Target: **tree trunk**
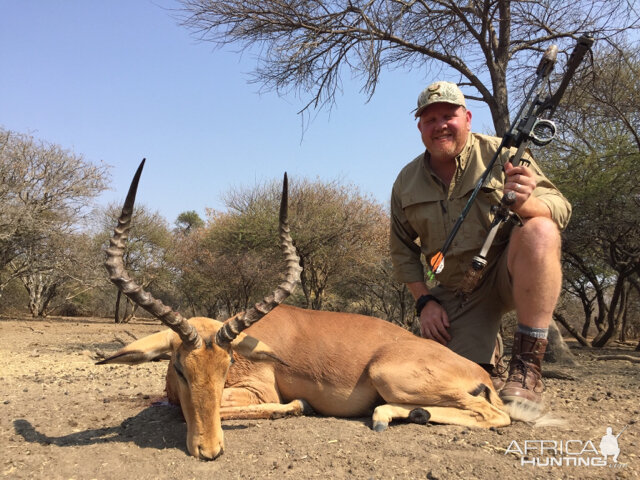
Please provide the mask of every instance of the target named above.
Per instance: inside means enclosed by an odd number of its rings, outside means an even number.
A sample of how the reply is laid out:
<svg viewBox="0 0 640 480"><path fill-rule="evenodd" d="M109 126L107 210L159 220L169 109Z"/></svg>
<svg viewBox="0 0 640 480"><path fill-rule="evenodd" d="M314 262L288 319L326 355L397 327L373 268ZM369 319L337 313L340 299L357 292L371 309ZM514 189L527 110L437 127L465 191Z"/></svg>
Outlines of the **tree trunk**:
<svg viewBox="0 0 640 480"><path fill-rule="evenodd" d="M39 316L41 309L43 288L42 286L42 282L34 277L41 277L41 273L32 273L20 278L28 293L29 297L29 303L28 307L33 319Z"/></svg>
<svg viewBox="0 0 640 480"><path fill-rule="evenodd" d="M493 123L496 129L495 134L496 136L501 137L505 135L510 128L509 110L506 106L508 103L508 98L506 82L502 78L495 82L494 81L495 96L498 100L494 102L492 98L488 103Z"/></svg>
<svg viewBox="0 0 640 480"><path fill-rule="evenodd" d="M135 317L135 313L139 307L139 306L130 299L127 296L126 300L127 300L126 304L125 313L121 319L121 323L128 323Z"/></svg>
<svg viewBox="0 0 640 480"><path fill-rule="evenodd" d="M584 322L581 334L582 337L584 338L588 336L589 326L590 328L591 317L589 316L585 318L585 322Z"/></svg>
<svg viewBox="0 0 640 480"><path fill-rule="evenodd" d="M592 346L599 348L606 346L614 337L619 332L621 320L625 305L625 297L624 278L619 275L611 300L607 317L608 324L606 329L600 332L592 342Z"/></svg>
<svg viewBox="0 0 640 480"><path fill-rule="evenodd" d="M315 297L312 302L312 309L315 310L321 310L323 305L324 295L324 289L320 287L316 288L316 293Z"/></svg>
<svg viewBox="0 0 640 480"><path fill-rule="evenodd" d="M121 298L122 293L119 289L117 292L115 308L114 320L116 324L120 324L120 317L119 315Z"/></svg>
<svg viewBox="0 0 640 480"><path fill-rule="evenodd" d="M48 317L48 309L49 305L55 296L57 289L57 285L53 284L45 288L45 292L43 296L43 300L40 309L39 316L44 317Z"/></svg>
<svg viewBox="0 0 640 480"><path fill-rule="evenodd" d="M307 271L305 267L305 262L304 257L301 256L300 265L302 267L302 271L300 277L300 285L304 295L305 299L305 308L310 310L311 306L311 294L310 290L308 286L309 281L307 277Z"/></svg>
<svg viewBox="0 0 640 480"><path fill-rule="evenodd" d="M590 326L594 308L593 307L593 299L591 300L588 299L586 292L581 292L580 297L583 309L584 315L584 322L582 327L581 336L587 338Z"/></svg>
<svg viewBox="0 0 640 480"><path fill-rule="evenodd" d="M560 312L554 312L553 315L554 320L560 323L579 343L584 346L589 346L589 344L585 337L578 332L576 328L569 324L569 323Z"/></svg>
<svg viewBox="0 0 640 480"><path fill-rule="evenodd" d="M597 302L598 306L597 315L594 319L594 325L596 326L597 332L596 338L602 335L606 331L605 324L606 319L608 314L608 307L605 298L604 289L599 285L596 289L596 294Z"/></svg>
<svg viewBox="0 0 640 480"><path fill-rule="evenodd" d="M619 340L624 343L627 339L626 332L627 332L628 318L629 305L631 296L628 290L626 296L625 294L624 310L623 312L619 330Z"/></svg>

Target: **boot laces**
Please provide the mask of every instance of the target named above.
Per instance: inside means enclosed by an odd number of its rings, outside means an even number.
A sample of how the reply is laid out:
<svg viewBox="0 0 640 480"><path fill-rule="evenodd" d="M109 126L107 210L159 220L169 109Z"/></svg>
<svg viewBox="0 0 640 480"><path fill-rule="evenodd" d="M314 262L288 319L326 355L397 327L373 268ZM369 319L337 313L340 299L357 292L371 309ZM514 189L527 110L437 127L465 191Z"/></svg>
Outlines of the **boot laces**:
<svg viewBox="0 0 640 480"><path fill-rule="evenodd" d="M535 384L531 387L533 391L537 391L537 385L539 381L541 385L540 391L544 391L544 384L542 380L542 376L538 374L536 370L532 368L530 363L525 360L522 355L518 354L512 358L512 365L513 371L510 371L508 381L521 382L523 388L527 388L526 382L528 373L530 372L536 380Z"/></svg>
<svg viewBox="0 0 640 480"><path fill-rule="evenodd" d="M502 355L497 358L497 359L494 366L494 374L501 377L502 376L506 373L508 372L509 368L507 363L503 361L506 355Z"/></svg>

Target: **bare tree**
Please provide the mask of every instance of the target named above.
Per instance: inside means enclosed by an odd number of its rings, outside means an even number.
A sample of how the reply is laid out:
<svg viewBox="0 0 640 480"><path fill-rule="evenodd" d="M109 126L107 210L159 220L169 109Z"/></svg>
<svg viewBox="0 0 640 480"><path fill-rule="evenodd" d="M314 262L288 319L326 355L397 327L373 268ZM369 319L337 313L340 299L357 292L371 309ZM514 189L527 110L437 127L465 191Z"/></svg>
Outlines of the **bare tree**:
<svg viewBox="0 0 640 480"><path fill-rule="evenodd" d="M419 324L415 315L415 301L404 283L396 281L392 274L392 267L389 252L383 248L380 250L386 253L375 262L362 266L356 270L351 270L346 283L340 285L340 292L350 304L344 306L341 310L352 311L382 318L397 324L419 335ZM388 250L388 240L385 246Z"/></svg>
<svg viewBox="0 0 640 480"><path fill-rule="evenodd" d="M306 301L306 308L321 309L325 306L333 309L330 292L338 287L355 281L355 272L378 263L387 253L388 216L382 206L363 194L354 185L340 185L336 182L304 181L295 182L290 188L290 209L292 232L303 270L301 277L301 285Z"/></svg>
<svg viewBox="0 0 640 480"><path fill-rule="evenodd" d="M563 258L566 273L565 289L581 300L585 314L584 336L593 313L598 333L591 344L601 346L624 332L624 325L633 298L630 294L640 275L640 223L637 213L640 202L640 188L637 181L640 171L640 48L609 48L596 50L596 60L592 70L576 77L568 96L568 102L559 117L564 125L561 140L551 147L556 181L574 204L573 218L564 236Z"/></svg>
<svg viewBox="0 0 640 480"><path fill-rule="evenodd" d="M173 279L173 273L170 268L168 256L172 245L172 236L166 220L157 212L150 212L144 205L136 206L132 221L132 225L125 251L123 255L125 267L134 280L145 289L153 290L155 295L162 297L160 290L170 284ZM103 250L112 234L113 226L120 214L121 206L113 204L107 207L102 213L101 230L97 237L103 246ZM135 315L138 305L125 296L126 302L123 313L121 306L122 297L120 290L113 287L115 295L114 319L116 323L128 323Z"/></svg>
<svg viewBox="0 0 640 480"><path fill-rule="evenodd" d="M20 268L19 278L29 295L29 310L33 317L46 316L49 310L49 305L59 290L69 278L67 273L73 269L72 255L74 251L73 244L69 242L72 236L59 232L51 232L45 239L24 249L20 257L23 264ZM13 268L14 262L10 262L9 268Z"/></svg>
<svg viewBox="0 0 640 480"><path fill-rule="evenodd" d="M615 42L618 34L632 28L638 28L640 22L635 3L627 0L579 0L573 3L562 0L470 0L462 2L454 0L203 0L180 0L184 7L183 23L201 39L220 45L237 45L243 48L257 48L259 60L253 80L280 93L296 90L312 96L303 109L333 104L341 85L341 77L346 70L362 79L364 92L370 97L374 94L383 68L419 69L427 76L443 70L467 88L467 97L480 100L488 104L497 134L502 136L509 128L509 90L518 97L528 72L537 66L539 54L552 42L568 51L580 33L590 33L600 40Z"/></svg>
<svg viewBox="0 0 640 480"><path fill-rule="evenodd" d="M365 292L356 293L356 283L360 277L357 273L382 262L387 254L387 233L388 217L382 206L361 195L355 187L335 183L303 180L289 182L289 207L292 235L303 266L301 296L292 300L309 309L334 309L347 304L364 302ZM243 309L268 289L276 281L281 270L277 239L277 209L280 199L279 181L264 185L229 191L225 197L228 212L209 212L206 227L181 238L177 249L178 266L182 273L183 292L197 292L199 307L228 315Z"/></svg>
<svg viewBox="0 0 640 480"><path fill-rule="evenodd" d="M175 263L181 273L178 283L178 287L187 300L194 313L198 310L212 317L228 317L247 309L252 301L263 293L273 282L278 280L275 270L279 264L263 247L252 246L249 238L235 238L234 231L242 237L244 218L234 215L217 213L210 216L206 227L185 237L180 238L176 247Z"/></svg>
<svg viewBox="0 0 640 480"><path fill-rule="evenodd" d="M24 250L20 256L19 279L29 295L29 310L33 316L46 316L57 308L93 289L106 286L107 282L101 268L102 254L94 249L90 237L84 233L66 232L58 231L49 233L46 238ZM14 269L15 260L9 264L8 269Z"/></svg>
<svg viewBox="0 0 640 480"><path fill-rule="evenodd" d="M172 266L178 273L176 280L176 287L186 301L192 316L203 315L214 318L218 317L220 306L219 298L215 291L218 283L212 274L220 272L214 265L214 259L210 252L210 245L203 242L208 227L206 225L193 231L187 235L180 232L175 233L175 242L172 250L171 261Z"/></svg>
<svg viewBox="0 0 640 480"><path fill-rule="evenodd" d="M106 166L97 166L85 161L82 157L53 144L37 140L30 136L0 129L0 293L12 278L38 278L40 273L52 273L52 265L63 259L52 260L61 251L51 247L61 244L57 240L59 235L71 234L78 229L89 213L92 200L106 188L107 175ZM33 285L34 291L44 286L36 287L31 280L24 285Z"/></svg>

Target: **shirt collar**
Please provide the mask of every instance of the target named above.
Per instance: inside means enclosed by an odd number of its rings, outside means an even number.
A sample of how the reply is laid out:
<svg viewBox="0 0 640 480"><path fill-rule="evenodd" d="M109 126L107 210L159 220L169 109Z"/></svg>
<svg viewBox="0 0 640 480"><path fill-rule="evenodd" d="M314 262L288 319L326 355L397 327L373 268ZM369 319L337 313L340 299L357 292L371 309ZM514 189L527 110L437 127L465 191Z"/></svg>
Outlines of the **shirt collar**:
<svg viewBox="0 0 640 480"><path fill-rule="evenodd" d="M465 145L460 153L456 158L456 164L458 170L463 171L466 169L472 148L475 140L470 131L469 133Z"/></svg>

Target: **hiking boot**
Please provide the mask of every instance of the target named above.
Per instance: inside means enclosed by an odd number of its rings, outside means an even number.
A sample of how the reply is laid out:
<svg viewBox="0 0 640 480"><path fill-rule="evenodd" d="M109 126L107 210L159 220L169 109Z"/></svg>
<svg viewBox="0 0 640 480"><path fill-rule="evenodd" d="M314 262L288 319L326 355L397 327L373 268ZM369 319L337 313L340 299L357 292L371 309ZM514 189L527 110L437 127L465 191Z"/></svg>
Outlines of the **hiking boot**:
<svg viewBox="0 0 640 480"><path fill-rule="evenodd" d="M497 393L499 394L504 387L506 383L507 375L507 367L502 363L499 365L495 365L489 373L493 386Z"/></svg>
<svg viewBox="0 0 640 480"><path fill-rule="evenodd" d="M505 384L500 392L501 399L505 402L511 402L519 400L527 401L540 406L542 405L542 394L544 387L542 380L541 363L549 340L532 337L521 333L515 333L508 377Z"/></svg>

